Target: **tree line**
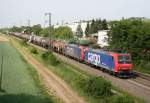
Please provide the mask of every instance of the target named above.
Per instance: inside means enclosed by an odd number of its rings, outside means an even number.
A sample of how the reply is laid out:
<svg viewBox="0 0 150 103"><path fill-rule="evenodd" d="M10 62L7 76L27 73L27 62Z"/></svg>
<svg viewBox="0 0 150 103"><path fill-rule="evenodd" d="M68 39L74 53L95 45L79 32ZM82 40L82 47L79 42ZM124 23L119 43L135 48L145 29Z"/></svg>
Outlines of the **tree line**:
<svg viewBox="0 0 150 103"><path fill-rule="evenodd" d="M40 24L36 24L38 25L33 25L32 27L24 26L18 27L14 26L8 30L11 32L20 32L24 31L24 33L30 34L32 33L36 35L44 37L48 37L49 33L49 27L43 28L42 28ZM58 39L62 39L67 40L73 38L73 33L71 29L72 28L70 28L67 26L61 26L57 28L54 28L53 25L50 29L50 32L53 38L56 39L54 38Z"/></svg>
<svg viewBox="0 0 150 103"><path fill-rule="evenodd" d="M93 34L98 32L98 30L108 30L108 24L106 20L107 19L100 20L102 19L95 19L97 20L93 19L92 20L92 21L87 23L87 26L85 32L86 35L89 36L89 34Z"/></svg>

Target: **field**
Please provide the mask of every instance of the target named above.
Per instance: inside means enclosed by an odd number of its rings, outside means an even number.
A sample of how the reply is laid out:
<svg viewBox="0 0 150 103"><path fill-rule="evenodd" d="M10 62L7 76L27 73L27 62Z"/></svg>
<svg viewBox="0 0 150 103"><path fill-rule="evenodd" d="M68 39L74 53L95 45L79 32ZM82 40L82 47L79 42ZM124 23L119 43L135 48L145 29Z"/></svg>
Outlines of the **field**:
<svg viewBox="0 0 150 103"><path fill-rule="evenodd" d="M17 50L13 48L9 42L0 42L0 63L2 63L2 54L3 56L3 73L2 84L2 88L3 92L0 92L0 103L53 103L53 100L45 93L44 93L42 88L39 83L40 83L38 79L39 79L36 73L32 67L26 63Z"/></svg>

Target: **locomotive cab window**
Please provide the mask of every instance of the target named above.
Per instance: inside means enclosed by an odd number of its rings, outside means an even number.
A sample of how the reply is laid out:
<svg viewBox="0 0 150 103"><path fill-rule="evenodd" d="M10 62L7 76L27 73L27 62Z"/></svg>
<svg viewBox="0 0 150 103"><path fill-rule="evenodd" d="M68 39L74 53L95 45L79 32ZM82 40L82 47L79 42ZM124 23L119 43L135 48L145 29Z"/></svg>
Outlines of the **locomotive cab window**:
<svg viewBox="0 0 150 103"><path fill-rule="evenodd" d="M118 58L118 63L121 64L131 64L131 57L128 55L119 55Z"/></svg>

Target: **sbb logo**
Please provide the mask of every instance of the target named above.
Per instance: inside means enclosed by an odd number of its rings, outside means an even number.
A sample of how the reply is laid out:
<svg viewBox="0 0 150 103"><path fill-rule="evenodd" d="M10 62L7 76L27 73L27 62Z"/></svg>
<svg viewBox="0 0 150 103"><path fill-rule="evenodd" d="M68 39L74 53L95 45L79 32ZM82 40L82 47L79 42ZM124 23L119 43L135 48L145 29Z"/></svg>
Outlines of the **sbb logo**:
<svg viewBox="0 0 150 103"><path fill-rule="evenodd" d="M95 66L96 65L100 63L100 55L92 53L88 53L88 59L90 62L94 62Z"/></svg>

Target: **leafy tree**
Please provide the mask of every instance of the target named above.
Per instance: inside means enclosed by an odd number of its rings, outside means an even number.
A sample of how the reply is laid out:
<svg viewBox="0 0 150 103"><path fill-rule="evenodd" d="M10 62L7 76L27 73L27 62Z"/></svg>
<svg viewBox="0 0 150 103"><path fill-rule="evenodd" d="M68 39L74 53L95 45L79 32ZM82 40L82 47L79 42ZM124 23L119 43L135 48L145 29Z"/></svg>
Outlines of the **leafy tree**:
<svg viewBox="0 0 150 103"><path fill-rule="evenodd" d="M49 27L45 28L44 28L40 31L39 35L40 33L40 36L47 37L49 36ZM54 28L52 26L50 32L51 30L51 34L53 38L54 31Z"/></svg>
<svg viewBox="0 0 150 103"><path fill-rule="evenodd" d="M96 26L95 23L96 25L94 18L91 23L90 30L90 34L96 33L98 31L96 30Z"/></svg>
<svg viewBox="0 0 150 103"><path fill-rule="evenodd" d="M31 34L32 30L32 27L29 26L28 25L24 31L25 33L30 34Z"/></svg>
<svg viewBox="0 0 150 103"><path fill-rule="evenodd" d="M40 33L42 30L41 25L40 24L36 24L38 25L34 25L32 28L32 30L36 35L40 35Z"/></svg>
<svg viewBox="0 0 150 103"><path fill-rule="evenodd" d="M12 32L21 32L22 30L20 27L14 26L9 30Z"/></svg>
<svg viewBox="0 0 150 103"><path fill-rule="evenodd" d="M90 34L97 33L99 29L100 30L108 30L108 25L106 19L103 20L99 19L93 20L95 19L93 19L90 26L89 25L86 31L86 34L88 32ZM88 29L89 27L89 31ZM88 31L87 32L87 30L88 30Z"/></svg>
<svg viewBox="0 0 150 103"><path fill-rule="evenodd" d="M108 30L108 27L106 19L102 20L102 30Z"/></svg>
<svg viewBox="0 0 150 103"><path fill-rule="evenodd" d="M130 52L134 61L136 64L140 64L141 62L141 60L146 62L147 63L149 62L150 58L150 23L148 22L143 21L140 19L122 19L124 20L112 22L111 24L111 28L108 34L109 38L109 43L112 48L120 48L124 51Z"/></svg>
<svg viewBox="0 0 150 103"><path fill-rule="evenodd" d="M103 29L102 26L102 22L100 18L97 22L98 22L98 30L102 30Z"/></svg>
<svg viewBox="0 0 150 103"><path fill-rule="evenodd" d="M90 26L88 21L87 26L85 32L86 36L88 36L90 34L89 29L90 31Z"/></svg>
<svg viewBox="0 0 150 103"><path fill-rule="evenodd" d="M83 31L80 24L79 24L77 28L76 32L78 36L83 36Z"/></svg>
<svg viewBox="0 0 150 103"><path fill-rule="evenodd" d="M73 38L73 33L71 29L72 28L70 28L66 26L64 26L66 27L63 26L59 27L55 29L54 30L53 35L54 33L53 37L59 39L69 40L69 39Z"/></svg>
<svg viewBox="0 0 150 103"><path fill-rule="evenodd" d="M96 19L94 29L94 33L97 33L99 29L99 19Z"/></svg>
<svg viewBox="0 0 150 103"><path fill-rule="evenodd" d="M9 34L7 33L11 30L8 28L1 28L0 30L0 34L2 33L5 34Z"/></svg>
<svg viewBox="0 0 150 103"><path fill-rule="evenodd" d="M41 34L41 36L46 37L48 37L49 29L47 28L43 28L40 32L39 34Z"/></svg>

